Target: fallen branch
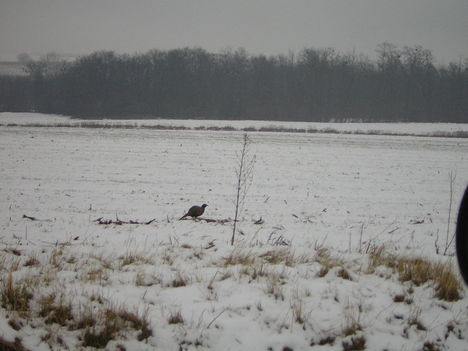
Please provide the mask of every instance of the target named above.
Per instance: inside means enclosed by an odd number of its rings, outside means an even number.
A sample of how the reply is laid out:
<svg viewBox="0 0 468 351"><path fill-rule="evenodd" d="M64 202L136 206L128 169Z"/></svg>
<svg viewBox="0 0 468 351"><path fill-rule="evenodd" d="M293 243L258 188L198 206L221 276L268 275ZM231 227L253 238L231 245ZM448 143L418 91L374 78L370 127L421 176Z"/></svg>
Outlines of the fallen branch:
<svg viewBox="0 0 468 351"><path fill-rule="evenodd" d="M254 224L259 225L264 224L264 221L261 216L258 220L254 221ZM294 216L298 217L296 215L292 215Z"/></svg>
<svg viewBox="0 0 468 351"><path fill-rule="evenodd" d="M31 216L26 216L28 215L23 214L22 218L28 219L32 221L38 221L51 222L51 220L49 219L39 219L35 217Z"/></svg>
<svg viewBox="0 0 468 351"><path fill-rule="evenodd" d="M199 220L204 221L208 223L216 223L223 224L227 223L232 222L232 219L219 219L201 218L199 217L193 220Z"/></svg>
<svg viewBox="0 0 468 351"><path fill-rule="evenodd" d="M409 223L414 225L418 224L422 224L424 223L424 219L420 220L413 219L415 220L410 220L410 221Z"/></svg>
<svg viewBox="0 0 468 351"><path fill-rule="evenodd" d="M23 215L23 218L29 219L33 221L37 221L38 219L34 217L25 215Z"/></svg>
<svg viewBox="0 0 468 351"><path fill-rule="evenodd" d="M214 247L215 246L214 241L216 240L214 240L210 242L205 246L205 249L209 249Z"/></svg>
<svg viewBox="0 0 468 351"><path fill-rule="evenodd" d="M143 225L148 225L154 222L157 219L152 219L148 221L142 222L134 220L124 221L119 219L113 220L109 219L107 220L102 217L101 217L93 221L101 225L107 225L111 224L120 225L126 224Z"/></svg>

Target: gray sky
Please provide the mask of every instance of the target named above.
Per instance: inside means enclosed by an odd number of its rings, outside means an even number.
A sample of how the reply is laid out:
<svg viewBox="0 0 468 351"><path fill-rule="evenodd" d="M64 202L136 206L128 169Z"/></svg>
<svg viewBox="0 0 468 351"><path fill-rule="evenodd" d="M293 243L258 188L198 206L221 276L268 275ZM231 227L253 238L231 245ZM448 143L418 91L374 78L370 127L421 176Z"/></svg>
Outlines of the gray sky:
<svg viewBox="0 0 468 351"><path fill-rule="evenodd" d="M374 56L377 44L387 41L400 46L419 44L432 51L438 63L447 63L468 56L468 0L231 0L0 0L0 59L14 58L18 53L45 53L51 51L60 53L87 54L97 50L113 50L120 53L146 52L151 49L168 49L184 47L201 47L212 52L243 47L250 53L279 54L292 50L296 52L306 47L320 48L333 47L342 52L354 51Z"/></svg>

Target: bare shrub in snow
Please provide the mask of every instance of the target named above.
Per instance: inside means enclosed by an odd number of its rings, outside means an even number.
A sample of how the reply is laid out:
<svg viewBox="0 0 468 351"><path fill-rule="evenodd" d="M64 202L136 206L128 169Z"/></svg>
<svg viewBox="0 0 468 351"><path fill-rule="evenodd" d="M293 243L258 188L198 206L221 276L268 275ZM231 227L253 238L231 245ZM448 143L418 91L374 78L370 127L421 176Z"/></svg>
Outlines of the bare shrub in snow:
<svg viewBox="0 0 468 351"><path fill-rule="evenodd" d="M255 162L255 155L251 156L250 153L250 147L251 141L246 132L243 138L243 144L241 152L239 156L238 165L236 171L236 175L237 179L236 186L235 213L234 218L232 235L231 240L231 245L234 245L237 223L239 216L242 211L245 199L249 188L252 183L253 177L253 170Z"/></svg>

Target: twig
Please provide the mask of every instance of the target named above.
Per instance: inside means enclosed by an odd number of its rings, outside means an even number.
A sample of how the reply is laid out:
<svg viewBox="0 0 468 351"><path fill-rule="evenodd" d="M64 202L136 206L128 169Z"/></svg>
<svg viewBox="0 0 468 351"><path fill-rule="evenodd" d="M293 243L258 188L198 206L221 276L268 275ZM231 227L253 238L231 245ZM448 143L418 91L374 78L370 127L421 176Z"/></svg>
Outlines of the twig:
<svg viewBox="0 0 468 351"><path fill-rule="evenodd" d="M227 310L225 309L224 309L213 319L212 320L208 325L207 325L205 329L208 329L215 321L217 319Z"/></svg>

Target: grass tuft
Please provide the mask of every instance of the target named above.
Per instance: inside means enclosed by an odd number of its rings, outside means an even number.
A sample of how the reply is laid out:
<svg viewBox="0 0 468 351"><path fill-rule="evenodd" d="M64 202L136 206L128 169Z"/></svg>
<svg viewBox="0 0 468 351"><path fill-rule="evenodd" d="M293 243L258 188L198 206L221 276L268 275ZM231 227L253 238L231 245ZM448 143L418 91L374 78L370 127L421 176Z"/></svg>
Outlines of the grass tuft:
<svg viewBox="0 0 468 351"><path fill-rule="evenodd" d="M266 289L267 294L271 295L276 299L274 300L279 300L284 301L285 297L284 296L282 287L283 281L282 277L280 274L274 273L267 274Z"/></svg>
<svg viewBox="0 0 468 351"><path fill-rule="evenodd" d="M343 351L354 351L365 350L366 348L366 340L364 336L354 336L356 337L352 337L349 341L345 340L342 343Z"/></svg>
<svg viewBox="0 0 468 351"><path fill-rule="evenodd" d="M449 301L456 301L462 299L461 292L462 288L460 282L457 278L450 263L440 264L435 267L434 277L435 285L436 283L435 290L436 290L435 297L442 300Z"/></svg>
<svg viewBox="0 0 468 351"><path fill-rule="evenodd" d="M381 266L385 266L390 268L397 273L400 281L405 282L410 281L416 286L431 282L434 284L436 298L447 301L456 301L462 298L461 293L461 285L453 269L453 265L449 262L444 264L432 262L424 258L399 256L386 253L383 246L376 248L370 253L369 260L368 272L371 273L375 271L376 267Z"/></svg>
<svg viewBox="0 0 468 351"><path fill-rule="evenodd" d="M180 272L178 271L175 278L172 280L171 285L174 288L187 286L189 283L189 278L185 276Z"/></svg>
<svg viewBox="0 0 468 351"><path fill-rule="evenodd" d="M14 284L12 273L10 272L6 281L2 284L1 289L0 296L1 306L6 309L12 311L27 312L29 309L29 305L30 301L33 297L32 293L28 289L25 284L17 285Z"/></svg>
<svg viewBox="0 0 468 351"><path fill-rule="evenodd" d="M251 252L244 252L238 249L234 249L227 257L223 258L222 262L222 266L225 267L239 265L247 265L245 266L253 265L255 262L255 258L252 254Z"/></svg>
<svg viewBox="0 0 468 351"><path fill-rule="evenodd" d="M116 338L127 330L132 329L138 331L137 339L141 341L153 335L146 314L141 316L136 313L130 312L122 308L119 309L109 308L102 312L97 324L92 327L85 330L82 338L83 342L82 346L86 347L103 348L107 346L108 342Z"/></svg>
<svg viewBox="0 0 468 351"><path fill-rule="evenodd" d="M337 275L337 276L343 279L352 281L353 280L347 269L344 268L342 267L338 270Z"/></svg>
<svg viewBox="0 0 468 351"><path fill-rule="evenodd" d="M61 295L57 302L55 293L50 294L45 296L38 300L40 308L39 312L39 316L45 318L45 324L57 324L61 326L66 326L68 322L74 319L72 311L71 303L64 303L64 297Z"/></svg>
<svg viewBox="0 0 468 351"><path fill-rule="evenodd" d="M168 324L184 324L184 320L182 315L180 311L175 312L171 313L169 317L168 318Z"/></svg>
<svg viewBox="0 0 468 351"><path fill-rule="evenodd" d="M27 267L38 266L40 262L39 261L35 255L31 255L24 263L24 266Z"/></svg>
<svg viewBox="0 0 468 351"><path fill-rule="evenodd" d="M147 264L151 265L154 264L154 260L147 255L137 253L127 252L123 258L122 259L121 265L122 267L133 264Z"/></svg>
<svg viewBox="0 0 468 351"><path fill-rule="evenodd" d="M3 351L28 351L22 344L20 339L19 338L15 338L14 342L10 342L6 340L2 337L0 335L0 350Z"/></svg>

